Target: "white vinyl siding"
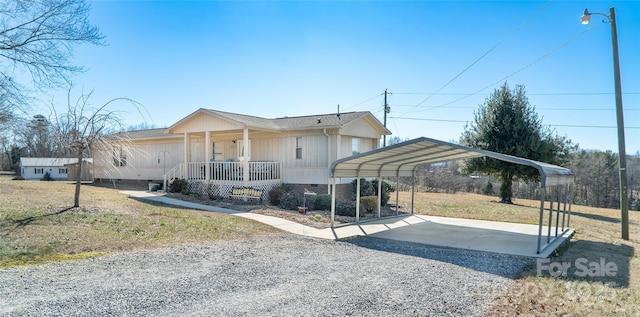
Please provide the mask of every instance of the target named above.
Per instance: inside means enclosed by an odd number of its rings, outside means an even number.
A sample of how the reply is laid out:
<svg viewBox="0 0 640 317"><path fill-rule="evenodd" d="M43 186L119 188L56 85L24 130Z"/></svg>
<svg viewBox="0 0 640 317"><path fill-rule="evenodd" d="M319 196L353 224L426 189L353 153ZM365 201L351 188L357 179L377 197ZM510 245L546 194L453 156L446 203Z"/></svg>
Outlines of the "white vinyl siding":
<svg viewBox="0 0 640 317"><path fill-rule="evenodd" d="M113 153L107 153L103 151L96 151L94 154L94 178L115 179L154 180L161 180L163 177L163 169L169 170L182 163L184 156L183 138L179 138L176 140L164 140L150 141L133 141L133 145L126 160L126 166L120 167L114 167L113 160ZM194 143L192 154L196 159L197 148L204 148L204 143L201 141L199 146ZM198 161L204 161L204 157L198 159ZM160 162L158 162L158 156L160 156ZM166 150L166 154L162 153ZM165 159L164 163L161 159Z"/></svg>

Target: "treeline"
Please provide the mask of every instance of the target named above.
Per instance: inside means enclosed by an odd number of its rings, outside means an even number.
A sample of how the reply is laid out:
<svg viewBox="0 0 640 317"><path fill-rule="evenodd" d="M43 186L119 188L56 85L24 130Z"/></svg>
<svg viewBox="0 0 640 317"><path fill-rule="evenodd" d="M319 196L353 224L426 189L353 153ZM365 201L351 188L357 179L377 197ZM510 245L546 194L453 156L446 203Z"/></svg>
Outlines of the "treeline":
<svg viewBox="0 0 640 317"><path fill-rule="evenodd" d="M618 155L610 151L577 150L573 155L568 167L575 175L573 203L580 205L615 209L620 208L619 189ZM496 196L500 183L491 176L480 174L464 175L457 161L423 166L417 170L416 189L420 191L449 193L468 192ZM640 152L635 155L627 155L628 190L629 194L629 209L634 210L640 210ZM513 193L515 198L528 199L540 199L540 182L530 182L516 181L513 185ZM408 178L401 178L399 186L400 191L410 190L412 181Z"/></svg>
<svg viewBox="0 0 640 317"><path fill-rule="evenodd" d="M68 147L62 146L63 143L55 133L56 128L55 123L48 118L42 115L35 115L30 119L14 118L14 122L9 126L0 126L0 169L3 171L19 171L20 157L76 157L76 154L71 152ZM133 131L157 128L154 124L142 123L141 124L129 126L122 130ZM113 132L122 132L120 131L110 131Z"/></svg>

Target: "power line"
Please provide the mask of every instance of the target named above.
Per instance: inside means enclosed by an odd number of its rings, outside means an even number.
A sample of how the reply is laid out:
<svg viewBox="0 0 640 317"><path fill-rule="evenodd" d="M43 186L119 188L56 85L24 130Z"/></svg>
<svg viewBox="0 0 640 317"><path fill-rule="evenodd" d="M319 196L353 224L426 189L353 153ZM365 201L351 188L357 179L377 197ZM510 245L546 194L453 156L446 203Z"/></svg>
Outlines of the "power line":
<svg viewBox="0 0 640 317"><path fill-rule="evenodd" d="M564 127L583 128L613 128L617 129L617 126L597 126L577 125L571 125L551 124L547 124L548 126L559 127ZM633 127L625 126L625 129L640 129L640 127Z"/></svg>
<svg viewBox="0 0 640 317"><path fill-rule="evenodd" d="M578 34L572 38L556 47L545 54L526 65L506 76L478 90L467 95L449 102L436 106L424 110L430 110L446 106L457 102L465 99L473 95L475 95L485 90L502 82L520 72L532 66L537 63L556 52L565 46L574 41L595 27L591 26Z"/></svg>
<svg viewBox="0 0 640 317"><path fill-rule="evenodd" d="M537 108L536 106L535 110L556 111L615 111L615 108ZM452 106L447 109L478 109L478 107L466 106ZM628 107L623 110L626 111L640 111L640 108L628 108ZM414 105L405 105L393 104L394 107L411 107Z"/></svg>
<svg viewBox="0 0 640 317"><path fill-rule="evenodd" d="M544 96L548 95L553 96L559 96L568 95L566 96L581 95L589 96L596 95L614 95L614 92L580 92L558 93L531 93L527 92L528 97L534 95ZM402 92L398 93L393 93L399 95L432 95L430 94L441 96L474 95L486 96L486 94L476 93L446 93L424 92ZM624 92L623 95L640 95L640 92Z"/></svg>
<svg viewBox="0 0 640 317"><path fill-rule="evenodd" d="M450 84L485 57L495 49L503 43L510 38L518 31L532 19L545 9L553 0L550 0L544 5L530 16L523 22L517 27L500 40L500 41L483 54L468 66L459 73L438 89L437 89L436 93L439 92ZM419 106L430 99L430 98L436 94L432 94L417 104L415 107ZM411 109L402 115L412 111L414 109Z"/></svg>
<svg viewBox="0 0 640 317"><path fill-rule="evenodd" d="M378 94L365 100L355 104L345 109L346 110L352 109L353 108L370 101L374 99L379 97L379 96L383 94Z"/></svg>
<svg viewBox="0 0 640 317"><path fill-rule="evenodd" d="M418 118L396 117L389 117L392 119L408 120L419 121L429 121L442 122L463 123L469 123L470 121L459 120L439 119ZM606 126L584 125L574 125L552 124L543 124L545 125L555 127L562 127L585 128L618 128L615 126ZM633 127L625 126L625 129L640 129L640 125L639 127L631 126Z"/></svg>

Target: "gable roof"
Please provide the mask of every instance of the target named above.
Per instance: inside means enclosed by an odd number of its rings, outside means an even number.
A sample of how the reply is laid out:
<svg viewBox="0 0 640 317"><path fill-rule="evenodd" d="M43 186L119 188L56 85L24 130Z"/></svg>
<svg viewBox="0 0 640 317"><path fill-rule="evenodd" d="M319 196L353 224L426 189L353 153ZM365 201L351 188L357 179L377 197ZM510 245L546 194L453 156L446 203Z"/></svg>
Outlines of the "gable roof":
<svg viewBox="0 0 640 317"><path fill-rule="evenodd" d="M512 163L529 166L536 168L542 177L543 186L552 186L573 183L574 175L571 170L551 164L494 152L464 146L428 138L422 137L338 160L332 163L330 176L335 178L342 177L354 178L359 177L374 177L383 176L387 177L404 176L412 176L416 168L421 165L466 159L485 156Z"/></svg>
<svg viewBox="0 0 640 317"><path fill-rule="evenodd" d="M57 166L61 167L67 164L74 164L78 162L78 158L50 158L28 157L20 157L20 165L24 167L28 166L41 167L46 167Z"/></svg>
<svg viewBox="0 0 640 317"><path fill-rule="evenodd" d="M157 128L155 129L151 129L131 131L127 131L115 133L110 135L111 138L120 138L141 140L144 139L150 139L173 138L179 138L182 136L168 133L167 128Z"/></svg>
<svg viewBox="0 0 640 317"><path fill-rule="evenodd" d="M284 117L271 119L210 109L201 108L167 128L168 133L197 115L203 113L234 123L244 127L265 130L286 131L312 129L341 128L361 119L367 119L380 130L381 134L388 135L392 133L387 129L369 112L349 112L338 114L324 114L289 117Z"/></svg>

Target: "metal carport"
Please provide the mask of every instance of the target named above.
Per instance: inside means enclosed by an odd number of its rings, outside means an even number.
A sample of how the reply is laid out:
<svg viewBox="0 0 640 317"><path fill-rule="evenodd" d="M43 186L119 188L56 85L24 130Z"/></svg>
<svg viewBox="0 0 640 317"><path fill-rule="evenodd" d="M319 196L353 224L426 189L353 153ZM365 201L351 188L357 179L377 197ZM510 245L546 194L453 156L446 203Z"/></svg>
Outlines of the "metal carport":
<svg viewBox="0 0 640 317"><path fill-rule="evenodd" d="M422 165L466 159L485 156L512 163L534 167L538 170L541 176L541 189L539 227L537 249L538 254L569 229L571 203L569 201L571 186L574 180L574 175L569 169L550 164L527 159L469 147L428 138L422 137L335 161L331 166L330 171L332 200L331 213L331 226L334 227L335 211L336 178L356 178L358 189L360 185L360 178L405 177L412 177L412 183L415 183L415 173L418 167ZM546 242L542 246L546 194L548 190L551 196L548 211ZM356 193L356 217L359 221L359 204L360 200L359 189ZM412 186L412 195L411 210L413 214L414 204L415 186ZM381 198L378 194L378 217L380 214L380 202ZM562 223L560 228L560 218L561 204L562 206ZM381 181L378 181L378 193L381 192ZM554 191L557 204L554 211ZM553 220L553 215L556 211L555 226ZM554 226L556 234L551 234ZM396 204L398 199L396 192ZM567 202L569 206L567 211Z"/></svg>

